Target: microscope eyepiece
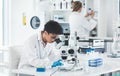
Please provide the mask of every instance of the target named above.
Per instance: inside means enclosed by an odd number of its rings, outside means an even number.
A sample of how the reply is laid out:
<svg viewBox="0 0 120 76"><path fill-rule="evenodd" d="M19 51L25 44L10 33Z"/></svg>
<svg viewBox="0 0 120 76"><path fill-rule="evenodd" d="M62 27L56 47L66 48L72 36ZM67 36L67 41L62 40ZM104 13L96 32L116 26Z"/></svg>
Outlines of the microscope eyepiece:
<svg viewBox="0 0 120 76"><path fill-rule="evenodd" d="M72 58L72 61L75 61L75 58Z"/></svg>
<svg viewBox="0 0 120 76"><path fill-rule="evenodd" d="M59 39L55 39L55 41L57 44L61 42L62 41L58 38Z"/></svg>

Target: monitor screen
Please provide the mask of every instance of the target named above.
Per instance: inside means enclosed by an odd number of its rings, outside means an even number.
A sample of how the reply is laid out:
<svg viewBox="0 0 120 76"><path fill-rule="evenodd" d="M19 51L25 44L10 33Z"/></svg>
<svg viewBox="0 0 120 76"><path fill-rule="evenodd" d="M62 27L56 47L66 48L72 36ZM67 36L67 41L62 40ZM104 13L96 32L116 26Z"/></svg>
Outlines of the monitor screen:
<svg viewBox="0 0 120 76"><path fill-rule="evenodd" d="M61 25L63 29L63 33L66 34L70 34L70 30L69 23L60 23L60 25Z"/></svg>

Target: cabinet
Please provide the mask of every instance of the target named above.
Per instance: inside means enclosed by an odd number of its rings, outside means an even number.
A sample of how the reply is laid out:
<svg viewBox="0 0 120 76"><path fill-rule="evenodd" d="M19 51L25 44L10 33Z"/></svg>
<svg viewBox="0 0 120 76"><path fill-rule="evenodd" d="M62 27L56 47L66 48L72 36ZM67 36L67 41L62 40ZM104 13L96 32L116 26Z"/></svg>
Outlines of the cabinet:
<svg viewBox="0 0 120 76"><path fill-rule="evenodd" d="M71 0L54 0L53 2L52 0L51 13L51 20L54 20L60 23L60 24L63 28L63 33L68 34L70 33L69 25L68 18L69 20L69 16L71 12Z"/></svg>
<svg viewBox="0 0 120 76"><path fill-rule="evenodd" d="M68 18L71 11L71 0L54 0L53 2L52 0L52 5L51 10L52 8L51 15L51 19L59 22L60 23L68 23Z"/></svg>
<svg viewBox="0 0 120 76"><path fill-rule="evenodd" d="M68 10L69 11L63 10L55 10L52 12L51 19L59 22L60 23L68 23L69 15L70 15L70 11Z"/></svg>
<svg viewBox="0 0 120 76"><path fill-rule="evenodd" d="M73 6L71 4L72 0L55 0L51 2L53 3L52 4L51 9L52 9L51 14L51 19L57 21L61 23L68 23L68 19L70 14L72 11L71 7ZM83 3L83 7L85 7L85 0L77 0L80 1ZM73 1L74 1L75 0L73 0Z"/></svg>

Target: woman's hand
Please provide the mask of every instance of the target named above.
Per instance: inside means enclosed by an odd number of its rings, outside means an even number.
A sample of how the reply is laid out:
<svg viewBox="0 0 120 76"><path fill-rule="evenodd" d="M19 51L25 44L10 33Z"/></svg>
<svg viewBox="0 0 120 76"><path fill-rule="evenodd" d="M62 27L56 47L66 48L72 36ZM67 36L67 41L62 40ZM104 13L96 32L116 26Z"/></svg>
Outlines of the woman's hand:
<svg viewBox="0 0 120 76"><path fill-rule="evenodd" d="M92 19L94 17L95 13L92 9L90 14L89 14L91 17Z"/></svg>
<svg viewBox="0 0 120 76"><path fill-rule="evenodd" d="M91 16L91 18L93 18L95 14L95 13L92 9L91 12L86 14L85 17L87 17Z"/></svg>
<svg viewBox="0 0 120 76"><path fill-rule="evenodd" d="M84 16L87 17L89 16L89 13L88 13Z"/></svg>

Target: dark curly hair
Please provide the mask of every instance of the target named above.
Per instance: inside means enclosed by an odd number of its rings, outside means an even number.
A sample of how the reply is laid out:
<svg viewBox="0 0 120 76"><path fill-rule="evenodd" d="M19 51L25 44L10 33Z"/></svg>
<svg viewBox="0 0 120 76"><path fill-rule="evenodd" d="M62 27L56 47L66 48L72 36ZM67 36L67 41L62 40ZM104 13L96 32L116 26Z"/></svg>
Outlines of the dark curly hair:
<svg viewBox="0 0 120 76"><path fill-rule="evenodd" d="M49 21L45 24L44 31L47 31L48 33L59 34L63 34L63 29L59 23L55 21L51 20Z"/></svg>

